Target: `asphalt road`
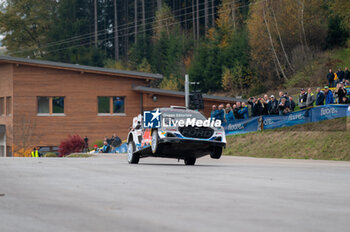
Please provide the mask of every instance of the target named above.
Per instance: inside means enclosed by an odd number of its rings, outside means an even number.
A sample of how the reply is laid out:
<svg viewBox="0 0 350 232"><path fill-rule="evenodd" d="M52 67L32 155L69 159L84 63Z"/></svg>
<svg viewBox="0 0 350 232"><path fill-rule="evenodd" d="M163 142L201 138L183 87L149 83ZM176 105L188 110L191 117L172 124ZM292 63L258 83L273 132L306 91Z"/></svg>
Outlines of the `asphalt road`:
<svg viewBox="0 0 350 232"><path fill-rule="evenodd" d="M224 157L219 160L203 158L198 161L196 166L185 166L176 160L144 158L139 165L127 165L125 154L115 157L71 158L0 158L0 232L16 231L45 232L80 231L192 231L270 231L318 231L349 231L350 225L350 162L268 159L261 159L237 157Z"/></svg>

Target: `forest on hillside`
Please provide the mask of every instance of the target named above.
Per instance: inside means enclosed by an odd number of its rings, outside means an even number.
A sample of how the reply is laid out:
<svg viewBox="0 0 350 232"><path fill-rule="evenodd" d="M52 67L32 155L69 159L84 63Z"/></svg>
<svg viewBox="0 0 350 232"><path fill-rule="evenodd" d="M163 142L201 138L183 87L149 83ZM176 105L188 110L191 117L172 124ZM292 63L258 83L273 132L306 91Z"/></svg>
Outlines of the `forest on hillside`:
<svg viewBox="0 0 350 232"><path fill-rule="evenodd" d="M202 92L217 92L224 91L233 95L257 94L278 86L289 80L298 72L306 67L321 52L345 46L350 47L350 1L346 0L189 0L182 1L176 0L7 0L2 3L0 10L0 35L4 36L2 43L6 48L7 55L121 69L160 73L164 75L164 79L151 85L167 89L183 90L184 74L189 72L191 81L199 81Z"/></svg>

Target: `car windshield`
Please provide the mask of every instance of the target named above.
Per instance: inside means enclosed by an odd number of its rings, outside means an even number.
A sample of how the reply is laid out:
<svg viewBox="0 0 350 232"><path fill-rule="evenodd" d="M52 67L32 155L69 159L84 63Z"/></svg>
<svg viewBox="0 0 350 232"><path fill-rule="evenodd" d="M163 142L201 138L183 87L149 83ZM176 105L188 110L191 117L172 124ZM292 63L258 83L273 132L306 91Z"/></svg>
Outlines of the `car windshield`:
<svg viewBox="0 0 350 232"><path fill-rule="evenodd" d="M193 119L193 118L197 120L206 120L206 119L202 114L198 112L194 112L190 111L191 112L183 111L162 111L161 117L163 118L170 119L178 121L179 120Z"/></svg>

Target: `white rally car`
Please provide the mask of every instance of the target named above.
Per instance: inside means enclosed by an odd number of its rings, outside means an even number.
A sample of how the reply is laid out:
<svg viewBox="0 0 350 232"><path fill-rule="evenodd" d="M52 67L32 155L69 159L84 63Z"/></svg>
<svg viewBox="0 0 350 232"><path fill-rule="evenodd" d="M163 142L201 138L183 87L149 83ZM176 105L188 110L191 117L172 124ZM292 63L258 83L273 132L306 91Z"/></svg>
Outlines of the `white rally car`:
<svg viewBox="0 0 350 232"><path fill-rule="evenodd" d="M127 137L128 147L128 162L132 164L137 164L140 158L153 156L154 157L159 157L183 159L186 165L194 165L197 158L207 155L214 159L219 159L226 144L226 140L224 128L219 124L211 122L203 116L200 112L187 109L183 107L170 107L168 108L160 108L156 109L157 115L161 123L157 128L146 128L144 122L144 118L140 115L134 118L133 126ZM190 123L186 124L187 120ZM205 122L203 123L196 123L198 122Z"/></svg>

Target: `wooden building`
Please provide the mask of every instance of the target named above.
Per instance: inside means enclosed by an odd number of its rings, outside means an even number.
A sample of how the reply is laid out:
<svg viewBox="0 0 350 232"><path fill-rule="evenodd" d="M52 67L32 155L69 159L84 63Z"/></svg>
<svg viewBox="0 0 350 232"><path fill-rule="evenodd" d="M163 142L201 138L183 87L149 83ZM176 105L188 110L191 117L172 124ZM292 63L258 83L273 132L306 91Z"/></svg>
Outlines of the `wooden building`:
<svg viewBox="0 0 350 232"><path fill-rule="evenodd" d="M77 134L83 137L88 136L90 144L107 136L109 137L115 133L124 140L132 123L132 118L144 110L173 105L184 105L184 92L163 90L149 87L150 81L163 78L161 74L156 74L119 70L29 59L0 56L0 156L9 156L15 151L35 146L56 147L69 135ZM232 103L238 100L233 98L204 95L205 114L209 115L211 104Z"/></svg>

